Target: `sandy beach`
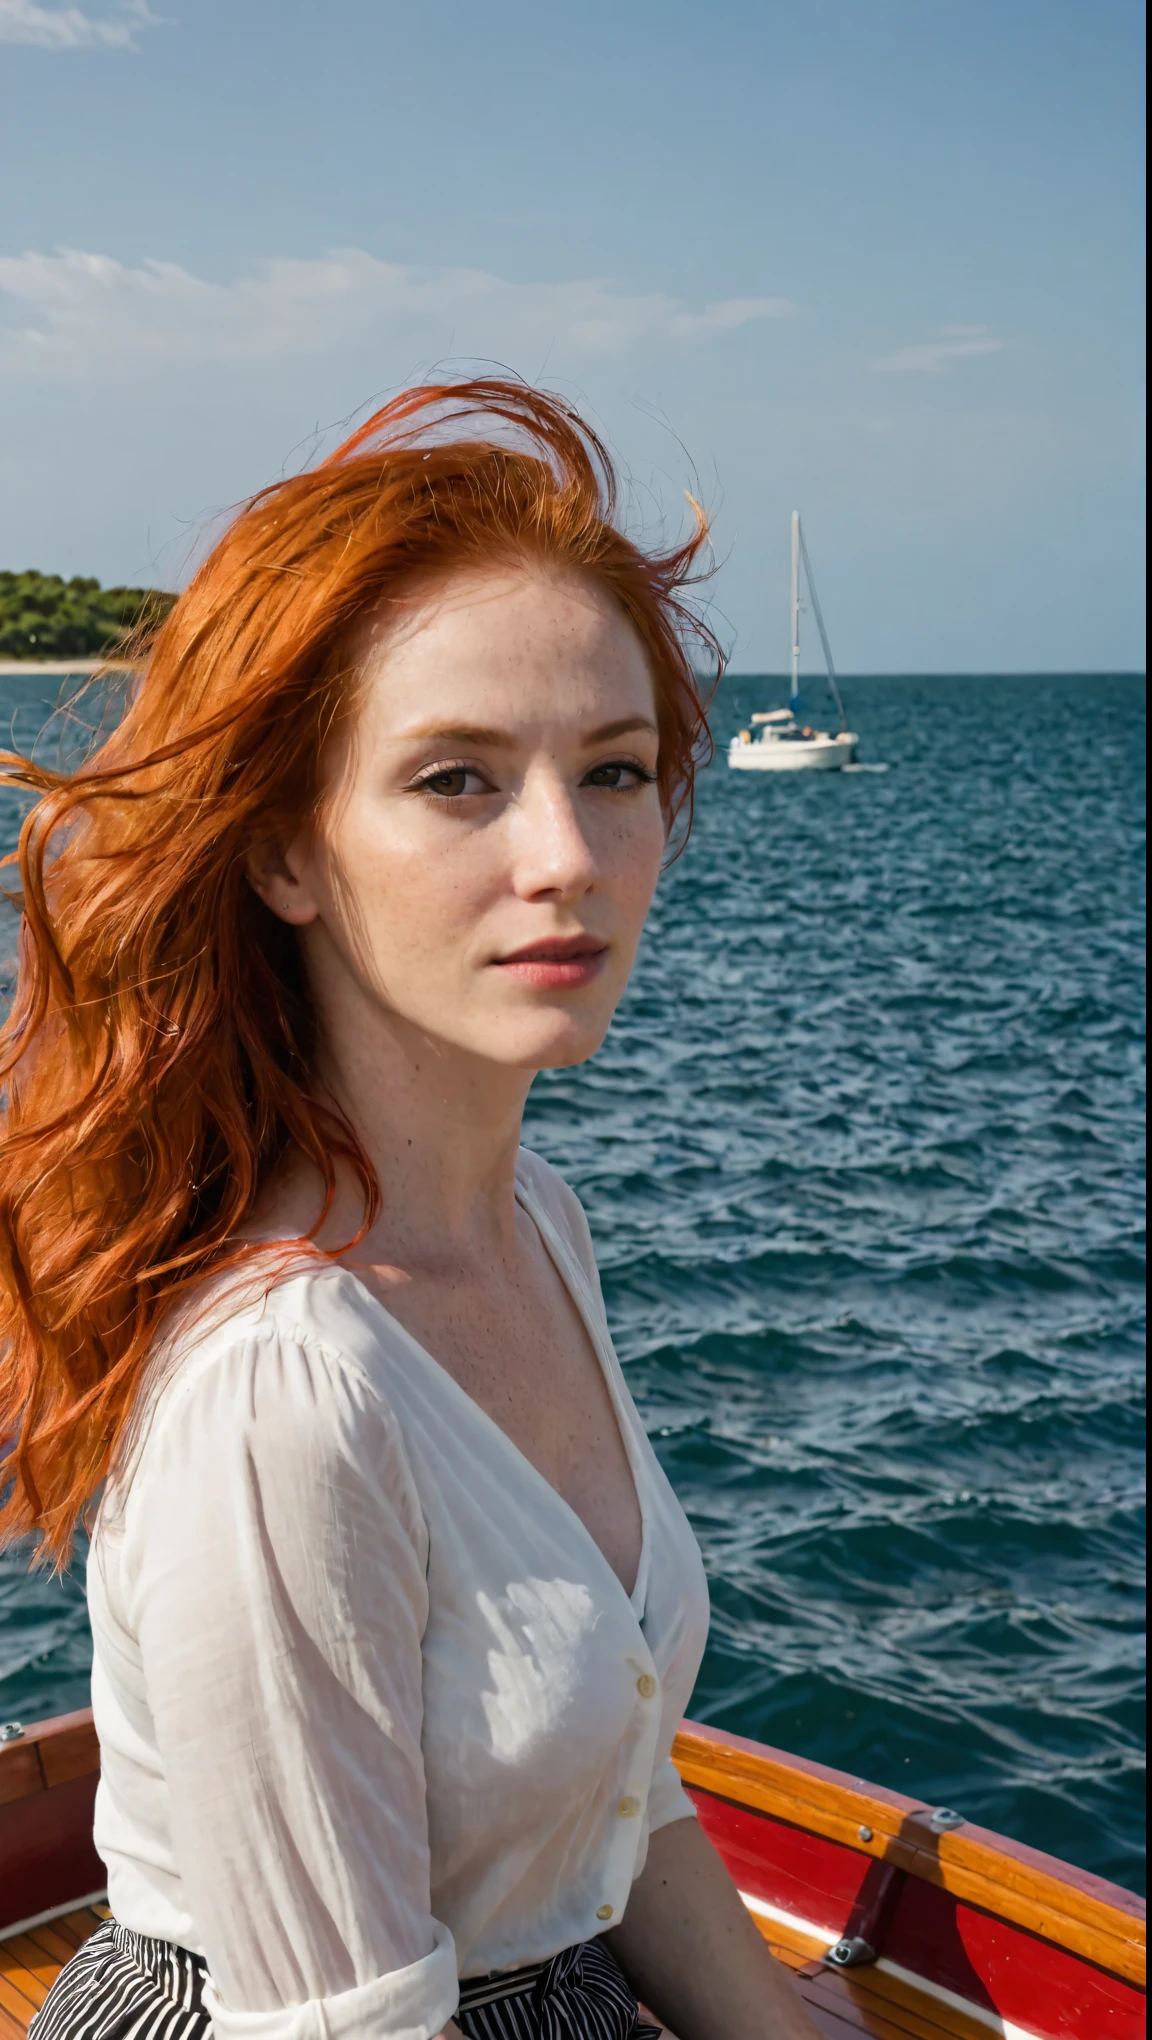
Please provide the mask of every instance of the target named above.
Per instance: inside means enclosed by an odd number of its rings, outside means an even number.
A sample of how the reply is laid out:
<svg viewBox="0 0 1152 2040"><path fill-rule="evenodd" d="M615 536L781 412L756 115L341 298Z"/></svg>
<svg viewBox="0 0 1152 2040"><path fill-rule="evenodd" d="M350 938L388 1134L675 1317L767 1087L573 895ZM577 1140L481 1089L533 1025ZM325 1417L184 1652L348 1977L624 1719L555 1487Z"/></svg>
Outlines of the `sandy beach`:
<svg viewBox="0 0 1152 2040"><path fill-rule="evenodd" d="M73 674L79 675L90 674L103 670L127 669L128 662L93 658L76 658L71 660L39 661L0 660L0 676L41 675L48 677L63 677Z"/></svg>

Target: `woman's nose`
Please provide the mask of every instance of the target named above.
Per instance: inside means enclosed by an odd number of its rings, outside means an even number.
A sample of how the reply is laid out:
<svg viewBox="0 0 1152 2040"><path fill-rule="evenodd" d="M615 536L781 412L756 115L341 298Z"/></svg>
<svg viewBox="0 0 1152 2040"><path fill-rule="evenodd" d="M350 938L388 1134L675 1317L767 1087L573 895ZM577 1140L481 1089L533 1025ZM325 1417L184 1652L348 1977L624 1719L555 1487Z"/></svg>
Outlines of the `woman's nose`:
<svg viewBox="0 0 1152 2040"><path fill-rule="evenodd" d="M561 898L581 897L596 882L597 861L582 822L573 793L563 782L551 776L527 782L514 812L514 879L516 891L525 899L549 894Z"/></svg>

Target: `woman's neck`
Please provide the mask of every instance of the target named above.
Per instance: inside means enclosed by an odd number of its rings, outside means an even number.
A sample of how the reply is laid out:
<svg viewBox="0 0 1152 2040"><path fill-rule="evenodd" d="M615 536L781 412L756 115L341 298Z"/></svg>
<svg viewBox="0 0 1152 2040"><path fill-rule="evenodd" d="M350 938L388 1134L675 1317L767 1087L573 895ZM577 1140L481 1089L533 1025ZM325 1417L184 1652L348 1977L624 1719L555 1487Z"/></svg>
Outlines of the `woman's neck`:
<svg viewBox="0 0 1152 2040"><path fill-rule="evenodd" d="M515 1227L515 1174L524 1105L535 1072L491 1063L388 1017L371 1030L329 1040L318 1071L325 1088L354 1128L380 1185L382 1207L371 1228L347 1258L353 1263L432 1267L445 1261L504 1252L511 1246ZM314 1222L321 1188L312 1165L289 1159L262 1202L259 1230L304 1231ZM336 1250L357 1231L362 1220L359 1191L347 1169L340 1169L334 1207L318 1238L319 1245Z"/></svg>

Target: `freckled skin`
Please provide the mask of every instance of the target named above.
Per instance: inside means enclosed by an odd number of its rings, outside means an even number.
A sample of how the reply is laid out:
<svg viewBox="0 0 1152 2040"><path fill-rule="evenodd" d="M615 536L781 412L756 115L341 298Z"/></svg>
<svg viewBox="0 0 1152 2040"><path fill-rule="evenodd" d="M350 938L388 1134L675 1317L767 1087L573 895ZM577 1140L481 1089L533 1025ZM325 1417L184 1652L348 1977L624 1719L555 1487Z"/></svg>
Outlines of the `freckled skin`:
<svg viewBox="0 0 1152 2040"><path fill-rule="evenodd" d="M381 1183L384 1207L362 1242L345 1250L363 1215L352 1185L343 1178L320 1244L340 1254L578 1512L627 1590L635 1583L642 1534L635 1488L604 1378L581 1319L512 1190L523 1107L535 1071L578 1063L599 1047L630 972L666 842L653 773L658 758L653 681L641 641L610 595L576 574L524 570L462 577L414 592L352 645L364 681L357 711L327 759L319 826L291 842L253 844L248 877L274 913L297 928L321 1043L317 1075L353 1122ZM658 1830L612 1943L632 1984L684 2040L818 2040L697 1823L682 1819ZM252 1229L255 1238L294 1238L314 1224L322 1197L316 1172L291 1155L268 1188ZM583 963L510 960L559 937L583 943ZM462 2040L452 2021L439 2040Z"/></svg>
<svg viewBox="0 0 1152 2040"><path fill-rule="evenodd" d="M315 838L289 844L279 865L253 867L253 879L273 909L298 926L321 1021L329 1079L357 1122L385 1136L384 1214L352 1259L389 1308L493 1418L580 1515L630 1591L638 1571L641 1528L635 1489L606 1385L582 1322L528 1218L513 1204L496 1230L422 1221L431 1148L442 1148L447 1124L498 1103L514 1135L533 1072L585 1060L600 1044L627 981L665 848L665 827L653 778L658 753L653 682L642 642L610 596L574 576L515 573L460 580L411 598L396 622L363 631L358 644L365 684L359 711L326 760L328 795ZM587 934L603 951L595 978L574 988L532 984L496 962L540 938ZM287 1169L261 1216L279 1230L299 1222L315 1192L304 1171ZM420 1137L396 1125L419 1100ZM637 726L606 740L598 731L625 721ZM460 768L428 784L426 774L438 765Z"/></svg>
<svg viewBox="0 0 1152 2040"><path fill-rule="evenodd" d="M361 986L438 1042L529 1071L584 1060L599 1046L628 977L665 848L664 826L654 785L630 782L615 789L584 784L590 769L622 758L654 770L658 744L653 729L639 729L611 743L588 744L587 733L624 717L655 718L654 689L643 647L623 613L597 588L569 577L520 576L461 582L406 606L398 627L363 640L367 685L360 716L328 764L333 793L319 856L309 862L322 916L312 947L318 969L354 969ZM608 964L595 985L576 997L531 996L487 965L538 935L587 929L610 944ZM413 775L440 761L468 763L475 789L449 799L411 793ZM416 736L430 726L489 729L511 740L506 746Z"/></svg>

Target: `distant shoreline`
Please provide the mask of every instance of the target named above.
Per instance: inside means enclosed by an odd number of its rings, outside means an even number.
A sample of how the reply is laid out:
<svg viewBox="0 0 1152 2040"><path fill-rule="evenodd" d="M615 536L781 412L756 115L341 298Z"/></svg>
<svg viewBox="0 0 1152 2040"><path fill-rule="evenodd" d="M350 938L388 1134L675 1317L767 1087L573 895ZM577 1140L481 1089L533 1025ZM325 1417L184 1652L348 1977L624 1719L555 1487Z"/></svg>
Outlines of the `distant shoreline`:
<svg viewBox="0 0 1152 2040"><path fill-rule="evenodd" d="M91 674L104 670L130 671L130 662L95 658L78 658L70 660L31 661L0 660L0 677L8 677L35 674L50 677Z"/></svg>

